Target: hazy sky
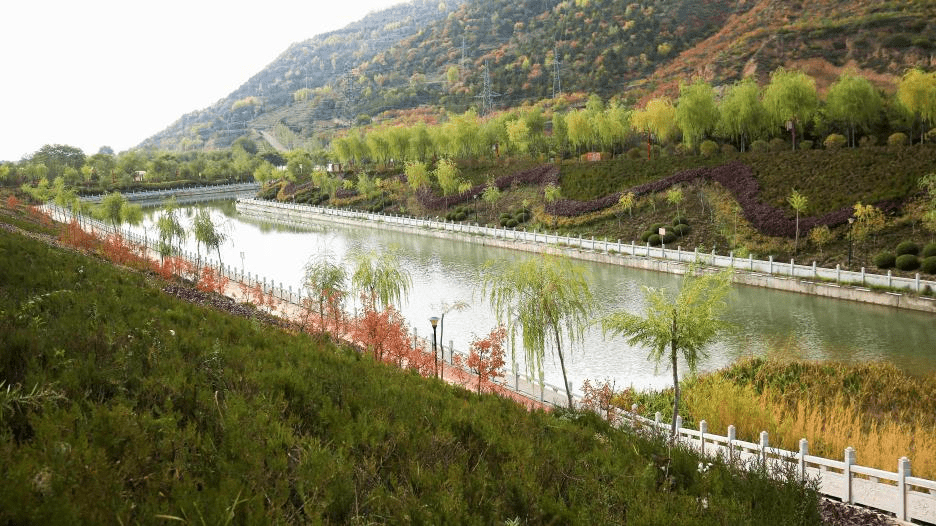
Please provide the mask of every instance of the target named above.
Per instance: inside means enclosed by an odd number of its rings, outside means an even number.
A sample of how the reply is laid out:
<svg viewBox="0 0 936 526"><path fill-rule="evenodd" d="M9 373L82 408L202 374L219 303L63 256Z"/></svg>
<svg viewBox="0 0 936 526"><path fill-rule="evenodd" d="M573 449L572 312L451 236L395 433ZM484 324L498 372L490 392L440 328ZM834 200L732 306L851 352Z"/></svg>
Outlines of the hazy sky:
<svg viewBox="0 0 936 526"><path fill-rule="evenodd" d="M0 161L17 161L46 144L66 144L78 147L90 156L106 145L120 153L168 126L184 113L205 108L230 93L271 62L292 43L343 27L371 12L401 3L406 0L265 0L247 3L215 0L162 0L151 2L132 2L124 0L11 0L0 7L0 151Z"/></svg>

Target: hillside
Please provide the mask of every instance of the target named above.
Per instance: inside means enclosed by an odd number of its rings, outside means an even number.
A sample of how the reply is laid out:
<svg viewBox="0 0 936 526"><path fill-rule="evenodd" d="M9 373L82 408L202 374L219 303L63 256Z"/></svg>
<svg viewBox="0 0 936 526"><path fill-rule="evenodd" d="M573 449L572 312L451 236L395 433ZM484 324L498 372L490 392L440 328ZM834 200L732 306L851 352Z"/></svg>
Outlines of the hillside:
<svg viewBox="0 0 936 526"><path fill-rule="evenodd" d="M385 112L423 108L431 114L460 113L473 106L480 114L550 97L560 92L585 92L632 102L652 93L674 93L680 82L700 74L716 86L752 74L763 80L780 65L802 68L817 79L821 90L845 67L855 68L883 89L893 89L894 78L910 66L931 67L933 43L929 36L936 30L936 0L859 1L831 0L803 3L784 0L652 0L636 4L621 0L520 0L472 0L440 4L419 0L373 14L343 29L294 44L266 68L209 108L192 112L139 146L172 150L228 147L240 135L258 139L260 130L274 131L299 140L292 147L314 138L318 146L330 130L375 119Z"/></svg>

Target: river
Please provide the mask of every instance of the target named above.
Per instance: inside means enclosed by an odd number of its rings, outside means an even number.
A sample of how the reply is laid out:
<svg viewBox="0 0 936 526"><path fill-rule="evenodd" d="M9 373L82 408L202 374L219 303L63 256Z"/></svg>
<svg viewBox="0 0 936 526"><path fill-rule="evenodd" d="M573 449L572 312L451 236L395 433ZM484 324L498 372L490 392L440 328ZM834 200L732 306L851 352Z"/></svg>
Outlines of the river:
<svg viewBox="0 0 936 526"><path fill-rule="evenodd" d="M412 275L413 287L400 311L421 336L431 336L430 316L439 315L441 304L465 300L470 308L445 315L443 343L453 342L456 350L465 352L473 336L485 336L495 325L493 314L481 296L476 278L479 267L489 259L517 260L532 257L528 253L371 228L318 223L303 229L282 227L239 216L231 200L181 207L182 217L190 222L197 206L208 207L228 240L221 248L222 262L298 290L308 260L327 254L343 262L351 250L398 250L403 267ZM744 356L774 355L779 357L854 362L883 359L910 373L936 372L936 319L930 314L746 286L733 285L725 318L731 329L706 348L709 357L700 362L700 372L718 369ZM617 387L656 388L671 384L671 375L664 362L659 369L647 360L648 349L631 347L621 338L605 339L596 325L587 331L585 341L566 354L567 374L577 391L585 380L615 380ZM665 287L675 291L681 280L679 276L612 265L580 261L589 274L590 283L598 304L596 318L619 309L640 314L644 309L643 287ZM547 352L544 362L546 382L562 386L558 359ZM133 229L154 237L157 210L148 209L143 224ZM189 236L186 249L195 253L195 241Z"/></svg>

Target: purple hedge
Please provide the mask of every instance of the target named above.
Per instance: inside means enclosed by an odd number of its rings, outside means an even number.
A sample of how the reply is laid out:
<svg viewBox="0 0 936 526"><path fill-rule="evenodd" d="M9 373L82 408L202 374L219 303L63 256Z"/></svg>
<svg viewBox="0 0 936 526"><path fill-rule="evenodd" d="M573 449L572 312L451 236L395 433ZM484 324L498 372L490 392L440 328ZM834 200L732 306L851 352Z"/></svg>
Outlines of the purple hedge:
<svg viewBox="0 0 936 526"><path fill-rule="evenodd" d="M717 182L731 192L742 208L745 218L761 233L771 236L794 237L796 230L796 220L788 217L786 211L761 202L758 198L760 187L750 167L738 161L712 168L697 168L685 170L663 179L634 187L629 190L639 197L647 194L660 192L674 185L691 182L699 179ZM597 199L585 201L560 200L546 205L545 210L548 214L567 217L581 215L610 207L617 203L623 192L618 192ZM821 225L836 226L846 223L854 210L850 207L845 207L821 216L800 217L800 230L801 234ZM887 214L899 208L901 201L894 199L874 204Z"/></svg>

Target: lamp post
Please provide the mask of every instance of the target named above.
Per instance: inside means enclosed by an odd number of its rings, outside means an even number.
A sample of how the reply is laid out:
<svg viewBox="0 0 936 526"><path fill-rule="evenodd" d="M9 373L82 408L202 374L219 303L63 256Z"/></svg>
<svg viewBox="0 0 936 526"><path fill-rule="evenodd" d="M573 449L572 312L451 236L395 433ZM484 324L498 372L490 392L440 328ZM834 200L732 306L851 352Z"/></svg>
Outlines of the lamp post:
<svg viewBox="0 0 936 526"><path fill-rule="evenodd" d="M438 324L439 318L434 316L429 319L431 324L433 332L433 346L432 346L434 358L434 374L437 375L438 373L438 357L437 352L436 329Z"/></svg>
<svg viewBox="0 0 936 526"><path fill-rule="evenodd" d="M852 217L848 218L849 227L849 231L848 236L849 240L848 257L847 265L850 271L851 267L852 258L853 238L853 224L856 218Z"/></svg>

